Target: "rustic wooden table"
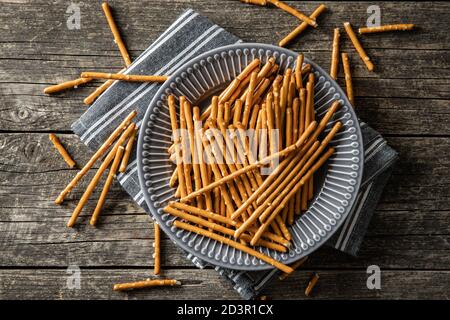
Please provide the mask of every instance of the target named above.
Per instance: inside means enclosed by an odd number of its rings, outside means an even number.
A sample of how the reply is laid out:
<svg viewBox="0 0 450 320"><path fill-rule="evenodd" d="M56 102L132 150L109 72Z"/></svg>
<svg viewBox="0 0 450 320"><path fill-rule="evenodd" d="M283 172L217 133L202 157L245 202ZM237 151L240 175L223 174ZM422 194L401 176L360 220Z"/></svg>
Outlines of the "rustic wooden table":
<svg viewBox="0 0 450 320"><path fill-rule="evenodd" d="M58 135L79 164L87 162L90 152L71 131L70 126L86 109L81 100L100 83L91 84L53 96L42 94L43 87L77 77L82 70L121 70L123 62L113 41L98 1L80 1L81 30L69 30L66 25L68 1L14 1L2 0L0 15L0 299L87 299L196 298L228 299L240 297L213 269L200 270L195 268L175 245L165 237L162 242L164 276L181 279L183 287L120 293L111 291L114 283L146 278L152 275L152 224L150 219L116 184L109 196L98 228L89 227L87 216L82 216L76 228L68 229L65 224L88 179L71 194L64 206L55 206L53 200L76 171L68 168L49 142L48 133L53 132ZM412 22L419 26L418 31L365 35L362 42L375 63L376 72L369 74L343 33L343 50L349 52L353 66L357 114L379 131L400 154L400 160L379 204L358 258L353 258L327 248L321 249L312 256L304 268L283 282L274 283L265 293L272 298L303 299L305 286L312 271L318 271L321 277L314 296L318 299L341 298L360 299L395 298L449 298L450 276L450 34L450 3L407 2L403 3L327 2L329 10L318 19L320 28L307 30L290 48L303 53L328 69L330 61L332 29L348 20L357 26L364 25L368 17L367 7L372 4L380 5L382 23ZM184 9L193 8L246 41L275 44L299 23L296 19L278 10L245 5L237 1L181 0L172 1L153 0L149 1L110 1L117 21L131 55L136 58ZM366 269L370 264L381 267L381 290L368 290ZM68 289L68 266L81 268L81 289ZM309 14L319 3L287 1ZM88 209L94 209L95 201L90 201Z"/></svg>

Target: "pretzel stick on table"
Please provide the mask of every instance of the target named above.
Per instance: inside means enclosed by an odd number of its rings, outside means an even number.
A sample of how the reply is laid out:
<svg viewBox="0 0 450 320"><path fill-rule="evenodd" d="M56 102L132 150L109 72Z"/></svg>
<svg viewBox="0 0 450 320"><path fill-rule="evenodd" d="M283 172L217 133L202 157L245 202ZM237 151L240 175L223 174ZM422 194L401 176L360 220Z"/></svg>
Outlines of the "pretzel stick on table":
<svg viewBox="0 0 450 320"><path fill-rule="evenodd" d="M305 294L306 296L310 296L312 291L317 283L319 279L319 274L315 272L312 276L310 280L306 289L305 290Z"/></svg>
<svg viewBox="0 0 450 320"><path fill-rule="evenodd" d="M90 196L97 185L103 173L107 168L114 158L116 154L118 148L128 139L135 129L136 124L132 123L128 127L122 134L121 136L104 160L86 189L74 210L67 224L68 227L73 227L75 223L77 218Z"/></svg>
<svg viewBox="0 0 450 320"><path fill-rule="evenodd" d="M81 72L81 78L98 79L108 79L125 81L132 82L163 82L167 80L169 76L149 75L133 75L118 73L113 73L93 72Z"/></svg>
<svg viewBox="0 0 450 320"><path fill-rule="evenodd" d="M343 52L342 55L342 60L346 85L346 90L347 96L350 102L353 107L355 106L353 89L352 78L349 59L347 53Z"/></svg>
<svg viewBox="0 0 450 320"><path fill-rule="evenodd" d="M158 223L154 222L154 244L153 242L154 248L154 256L153 254L154 262L154 274L159 276L161 267L160 259L160 255L161 231L159 226Z"/></svg>
<svg viewBox="0 0 450 320"><path fill-rule="evenodd" d="M369 71L373 71L374 67L373 63L372 62L366 53L357 37L352 28L349 22L344 22L344 27L351 41L359 55L361 59L362 59L366 66Z"/></svg>
<svg viewBox="0 0 450 320"><path fill-rule="evenodd" d="M103 156L103 155L108 149L112 144L122 133L130 124L132 119L136 116L137 112L133 110L122 122L111 134L103 144L94 154L86 164L77 174L72 180L60 194L55 201L56 204L61 204L67 194L71 192L71 191L81 179L89 170L93 166L97 160Z"/></svg>
<svg viewBox="0 0 450 320"><path fill-rule="evenodd" d="M303 22L278 43L280 47L284 47L293 40L305 30L308 26L307 22ZM322 13L326 10L326 6L322 4L321 5L317 7L309 17L314 20Z"/></svg>
<svg viewBox="0 0 450 320"><path fill-rule="evenodd" d="M317 27L317 23L316 23L315 19L307 16L301 12L293 8L281 1L275 0L268 0L266 1L272 4L286 12L296 17L305 23L314 27Z"/></svg>
<svg viewBox="0 0 450 320"><path fill-rule="evenodd" d="M115 284L113 288L114 291L121 291L137 289L153 287L170 286L177 286L181 285L181 282L177 280L171 279L158 280L154 280L146 279L148 280L134 282L130 283Z"/></svg>
<svg viewBox="0 0 450 320"><path fill-rule="evenodd" d="M99 96L114 83L115 80L110 79L105 82L93 91L90 95L86 97L83 101L86 105L91 105L96 99ZM127 69L125 68L118 72L118 73L122 73Z"/></svg>
<svg viewBox="0 0 450 320"><path fill-rule="evenodd" d="M109 3L104 2L102 5L103 10L110 28L112 32L114 37L114 41L117 45L127 67L132 63L125 45L122 40L119 31L115 22L113 18L112 13L108 4Z"/></svg>
<svg viewBox="0 0 450 320"><path fill-rule="evenodd" d="M332 48L331 66L330 71L330 76L335 80L336 80L338 75L339 57L339 50L340 32L339 28L335 28L334 30L334 34Z"/></svg>
<svg viewBox="0 0 450 320"><path fill-rule="evenodd" d="M67 89L73 88L77 88L79 85L87 83L93 80L92 78L80 78L73 80L54 85L44 88L43 92L46 94L51 94Z"/></svg>
<svg viewBox="0 0 450 320"><path fill-rule="evenodd" d="M414 24L393 24L391 25L387 25L371 27L367 27L359 28L359 34L377 33L380 32L401 31L406 31L413 30L415 26Z"/></svg>
<svg viewBox="0 0 450 320"><path fill-rule="evenodd" d="M132 149L133 149L134 142L135 140L139 129L137 127L134 132L127 142L124 155L123 155L119 170L120 173L124 173L128 164Z"/></svg>
<svg viewBox="0 0 450 320"><path fill-rule="evenodd" d="M52 133L49 134L49 139L53 144L59 153L63 158L65 162L69 165L70 169L74 167L76 163L75 162L67 151L62 145L59 139Z"/></svg>
<svg viewBox="0 0 450 320"><path fill-rule="evenodd" d="M249 254L287 273L292 273L293 269L281 263L276 260L238 242L232 240L225 237L203 229L175 220L173 224L175 227L196 233L207 237L225 244Z"/></svg>
<svg viewBox="0 0 450 320"><path fill-rule="evenodd" d="M114 156L114 160L112 164L110 169L102 191L90 221L90 225L95 226L98 220L101 210L106 199L107 194L113 181L113 179L116 173L125 150L123 146L119 146Z"/></svg>

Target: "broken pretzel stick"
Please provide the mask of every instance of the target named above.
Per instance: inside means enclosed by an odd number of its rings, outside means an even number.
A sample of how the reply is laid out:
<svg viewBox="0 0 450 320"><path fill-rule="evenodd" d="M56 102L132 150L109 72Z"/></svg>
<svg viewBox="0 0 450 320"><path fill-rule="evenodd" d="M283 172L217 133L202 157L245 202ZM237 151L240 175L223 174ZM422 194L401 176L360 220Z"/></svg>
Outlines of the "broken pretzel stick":
<svg viewBox="0 0 450 320"><path fill-rule="evenodd" d="M134 132L128 141L125 148L125 152L122 159L119 170L120 173L124 173L128 164L132 149L133 149L134 142L136 138L138 132L138 128L136 128Z"/></svg>
<svg viewBox="0 0 450 320"><path fill-rule="evenodd" d="M132 75L117 73L90 72L82 72L81 75L82 78L103 79L108 79L125 81L132 82L163 82L167 80L169 76L147 75Z"/></svg>
<svg viewBox="0 0 450 320"><path fill-rule="evenodd" d="M160 280L158 279L154 280L146 279L148 280L134 282L130 283L115 284L113 288L114 291L121 291L137 289L153 287L170 286L177 286L181 285L181 282L177 280L172 279L168 279Z"/></svg>
<svg viewBox="0 0 450 320"><path fill-rule="evenodd" d="M75 223L77 218L90 196L97 185L102 175L114 158L116 154L117 150L129 137L135 129L136 124L132 123L128 127L123 133L119 139L109 153L99 168L91 181L80 199L71 216L67 224L67 227L73 227Z"/></svg>
<svg viewBox="0 0 450 320"><path fill-rule="evenodd" d="M279 46L282 47L286 46L289 43L293 40L299 35L308 27L308 23L304 22L302 22L299 26L295 28L295 29L279 42ZM309 16L310 18L315 20L320 14L326 10L326 6L322 4L320 6L315 9L313 13Z"/></svg>
<svg viewBox="0 0 450 320"><path fill-rule="evenodd" d="M277 268L286 273L290 273L294 270L290 267L276 260L253 249L242 244L225 237L204 229L197 227L176 220L172 223L175 227L196 233L207 237L230 246L236 249L240 250L253 256Z"/></svg>
<svg viewBox="0 0 450 320"><path fill-rule="evenodd" d="M366 66L369 71L373 71L374 67L374 66L370 59L367 55L356 35L353 30L349 22L344 22L344 27L349 37L360 57L362 59Z"/></svg>
<svg viewBox="0 0 450 320"><path fill-rule="evenodd" d="M66 89L73 88L77 88L79 85L84 84L93 80L92 78L86 78L82 77L77 79L65 82L55 85L47 87L42 91L46 94L52 94Z"/></svg>
<svg viewBox="0 0 450 320"><path fill-rule="evenodd" d="M136 116L137 112L133 110L122 122L111 134L108 138L103 144L94 154L88 162L77 174L72 180L60 194L55 201L56 204L61 204L68 193L74 188L81 178L85 175L98 159L102 157L103 155L112 144L122 133L129 125L132 119Z"/></svg>
<svg viewBox="0 0 450 320"><path fill-rule="evenodd" d="M75 162L71 157L67 151L62 145L59 139L52 133L50 133L49 136L50 141L51 141L57 150L63 158L65 162L69 165L70 169L74 167L76 163Z"/></svg>
<svg viewBox="0 0 450 320"><path fill-rule="evenodd" d="M393 24L391 25L387 25L371 27L367 27L359 28L359 34L377 33L379 32L400 31L408 31L414 29L415 25L413 24Z"/></svg>
<svg viewBox="0 0 450 320"><path fill-rule="evenodd" d="M316 285L319 279L319 274L314 272L310 280L306 289L305 290L305 295L309 297L310 296L311 296L312 291Z"/></svg>
<svg viewBox="0 0 450 320"><path fill-rule="evenodd" d="M101 210L106 199L107 194L113 181L113 179L116 173L123 155L124 153L124 148L121 146L119 146L114 156L114 160L112 165L110 169L102 191L90 221L90 225L95 226L98 220Z"/></svg>
<svg viewBox="0 0 450 320"><path fill-rule="evenodd" d="M103 10L110 28L112 32L114 37L114 41L117 45L127 67L131 64L131 60L129 56L128 52L121 38L119 31L115 22L113 18L111 10L108 4L109 3L103 2L102 5Z"/></svg>
<svg viewBox="0 0 450 320"><path fill-rule="evenodd" d="M159 276L160 272L160 264L161 266L160 259L160 253L161 235L161 231L159 226L155 221L154 224L154 256L153 254L154 262L154 274Z"/></svg>
<svg viewBox="0 0 450 320"><path fill-rule="evenodd" d="M339 50L340 32L339 28L335 28L334 30L334 34L332 48L332 56L331 61L330 76L335 80L336 80L338 75L339 57Z"/></svg>
<svg viewBox="0 0 450 320"><path fill-rule="evenodd" d="M348 55L347 53L342 53L342 60L346 85L346 90L347 96L352 106L354 107L354 97L352 79L349 60Z"/></svg>

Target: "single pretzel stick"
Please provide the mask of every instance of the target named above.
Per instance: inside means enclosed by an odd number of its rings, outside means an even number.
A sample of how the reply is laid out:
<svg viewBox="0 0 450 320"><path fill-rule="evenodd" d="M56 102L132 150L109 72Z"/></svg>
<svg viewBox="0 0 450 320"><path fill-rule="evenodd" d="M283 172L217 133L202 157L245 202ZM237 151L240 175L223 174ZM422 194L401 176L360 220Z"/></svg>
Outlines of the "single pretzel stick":
<svg viewBox="0 0 450 320"><path fill-rule="evenodd" d="M299 35L308 27L308 23L304 22L303 22L278 43L280 47L284 47L293 40ZM326 6L322 4L318 7L317 7L309 17L315 20L320 14L326 10Z"/></svg>
<svg viewBox="0 0 450 320"><path fill-rule="evenodd" d="M271 83L271 81L269 78L265 78L262 82L261 84L256 91L253 98L254 102L254 103L259 104L262 102L262 97L264 93L269 87Z"/></svg>
<svg viewBox="0 0 450 320"><path fill-rule="evenodd" d="M76 163L75 162L71 157L67 151L62 145L59 139L52 133L50 133L49 136L50 141L51 141L59 153L63 158L65 162L69 165L70 169L74 167Z"/></svg>
<svg viewBox="0 0 450 320"><path fill-rule="evenodd" d="M281 82L276 79L273 84L273 100L274 112L276 129L278 130L278 145L279 151L281 147L282 149L283 143L283 136L284 136L282 128L281 118L282 118L281 114L282 112L280 106L280 83Z"/></svg>
<svg viewBox="0 0 450 320"><path fill-rule="evenodd" d="M302 75L302 71L304 58L303 54L299 54L297 57L295 69L295 79L297 90L300 90L303 86Z"/></svg>
<svg viewBox="0 0 450 320"><path fill-rule="evenodd" d="M170 95L168 98L168 102L169 112L171 122L172 134L174 142L176 159L177 172L178 176L178 180L180 191L181 197L185 197L187 195L187 191L184 173L184 169L183 160L181 152L180 147L181 138L179 134L178 124L176 111L175 100L174 96Z"/></svg>
<svg viewBox="0 0 450 320"><path fill-rule="evenodd" d="M168 206L164 207L164 211L169 213L168 208L170 207L209 219L215 221L219 223L227 224L234 227L238 227L243 224L239 222L210 211L199 209L199 208L182 203L173 201L171 201ZM289 248L290 246L290 242L281 237L280 237L275 234L267 232L262 236L265 238L273 241L283 245ZM256 232L257 228L252 227L248 229L251 232Z"/></svg>
<svg viewBox="0 0 450 320"><path fill-rule="evenodd" d="M154 274L159 276L161 267L160 259L160 255L161 231L159 226L155 221L154 223L154 256L153 254L154 262Z"/></svg>
<svg viewBox="0 0 450 320"><path fill-rule="evenodd" d="M268 137L267 130L267 105L263 103L263 106L261 110L261 128L258 135L259 143L259 154L258 159L260 160L267 156L267 141Z"/></svg>
<svg viewBox="0 0 450 320"><path fill-rule="evenodd" d="M267 4L267 0L239 0L242 2L248 4L250 4L262 6L266 6Z"/></svg>
<svg viewBox="0 0 450 320"><path fill-rule="evenodd" d="M191 156L193 170L194 174L194 186L195 190L200 189L202 185L201 178L200 168L198 156L196 151L194 126L193 119L192 108L191 104L187 101L185 101L183 106L179 106L184 108L184 113L189 137L189 147L191 152L192 158ZM198 196L197 199L197 204L202 207L202 197Z"/></svg>
<svg viewBox="0 0 450 320"><path fill-rule="evenodd" d="M134 282L130 283L115 284L113 288L114 291L121 291L137 289L153 287L170 286L177 286L181 285L181 282L173 279L155 280L146 279L148 280Z"/></svg>
<svg viewBox="0 0 450 320"><path fill-rule="evenodd" d="M194 119L195 145L195 149L197 154L197 158L199 161L202 187L209 185L210 181L208 173L207 166L203 158L203 146L201 141L202 137L202 132L200 116L200 110L198 107L194 107L193 114ZM212 211L213 207L212 200L210 192L204 193L206 209Z"/></svg>
<svg viewBox="0 0 450 320"><path fill-rule="evenodd" d="M271 214L259 228L257 232L254 235L250 243L250 244L254 245L259 239L286 204L295 194L298 190L310 177L313 173L319 169L334 152L334 148L330 148L315 164L315 165L311 167L305 175L300 179L301 175L297 176L294 180L289 183L288 188L283 190L271 206L279 205L275 209L271 208L270 209ZM307 168L306 164L304 168Z"/></svg>
<svg viewBox="0 0 450 320"><path fill-rule="evenodd" d="M353 30L349 22L344 22L344 27L351 41L359 55L361 59L362 59L366 66L369 71L373 71L374 67L374 66L370 59L367 55L356 35Z"/></svg>
<svg viewBox="0 0 450 320"><path fill-rule="evenodd" d="M250 129L255 130L257 126L257 123L260 110L260 106L258 105L254 105L251 114L250 119L248 125L249 126L245 129Z"/></svg>
<svg viewBox="0 0 450 320"><path fill-rule="evenodd" d="M184 104L188 102L184 96L180 96L179 99L180 109L179 114L179 118L181 133L181 153L185 182L187 195L188 194L192 193L193 190L191 176L192 152L189 148L190 148L189 141L189 137L187 133L187 129L186 116L184 110Z"/></svg>
<svg viewBox="0 0 450 320"><path fill-rule="evenodd" d="M90 225L95 226L98 220L101 210L106 199L107 194L113 181L113 179L116 173L125 150L122 146L119 146L114 156L114 160L109 171L108 176L106 180L102 191L90 221Z"/></svg>
<svg viewBox="0 0 450 320"><path fill-rule="evenodd" d="M293 124L292 113L292 109L287 107L286 112L286 123L285 125L286 129L286 133L285 138L286 146L290 146L292 143L292 135L293 127L292 129ZM285 207L282 214L281 219L284 223L287 219L287 216L290 215L290 211L292 208L292 214L294 208L291 204L292 201L289 201L289 206ZM283 231L282 227L280 229Z"/></svg>
<svg viewBox="0 0 450 320"><path fill-rule="evenodd" d="M309 297L311 295L312 291L317 283L319 279L319 274L314 272L310 280L306 289L305 290L305 295Z"/></svg>
<svg viewBox="0 0 450 320"><path fill-rule="evenodd" d="M211 105L211 109L210 113L209 118L214 121L217 121L218 115L219 104L219 100L217 96L213 96L212 99Z"/></svg>
<svg viewBox="0 0 450 320"><path fill-rule="evenodd" d="M289 82L291 77L292 71L289 67L285 72L283 79L283 83L281 88L280 101L280 107L282 114L282 120L281 122L283 126L283 123L284 115L286 111L289 88Z"/></svg>
<svg viewBox="0 0 450 320"><path fill-rule="evenodd" d="M414 29L415 25L413 24L393 24L391 25L387 25L371 27L367 27L359 28L359 34L377 33L379 32L400 31L408 31Z"/></svg>
<svg viewBox="0 0 450 320"><path fill-rule="evenodd" d="M296 17L300 20L314 27L317 27L317 23L316 23L315 19L311 18L299 11L282 2L283 1L273 0L267 0L267 2L271 3L277 7Z"/></svg>
<svg viewBox="0 0 450 320"><path fill-rule="evenodd" d="M128 126L128 127L122 134L101 165L86 189L74 210L70 219L67 224L68 227L73 227L75 223L77 218L90 196L97 185L102 175L114 158L116 154L117 150L129 137L134 131L136 125L133 123Z"/></svg>
<svg viewBox="0 0 450 320"><path fill-rule="evenodd" d="M346 88L347 96L350 102L353 107L355 106L354 101L354 95L353 90L352 77L350 68L350 64L348 56L348 54L344 52L343 54L342 52L342 61L344 70L344 74L346 83Z"/></svg>
<svg viewBox="0 0 450 320"><path fill-rule="evenodd" d="M196 224L200 226L207 227L211 231L216 231L226 235L230 235L233 236L234 232L232 229L225 227L213 222L208 221L199 217L183 212L169 206L165 208L164 207L164 211L174 216L182 219ZM262 246L281 252L285 252L287 251L286 247L275 243L264 240L261 240L256 244ZM250 241L252 236L246 234L241 238L246 241Z"/></svg>
<svg viewBox="0 0 450 320"><path fill-rule="evenodd" d="M250 94L247 94L246 97L245 101L245 105L242 118L242 123L246 128L248 125L251 108L252 108L254 92L256 88L257 82L257 72L252 72L249 85L249 89Z"/></svg>
<svg viewBox="0 0 450 320"><path fill-rule="evenodd" d="M242 244L207 230L203 229L175 220L173 224L175 227L196 233L207 237L225 244L249 254L287 273L292 273L293 269L281 263L276 260Z"/></svg>
<svg viewBox="0 0 450 320"><path fill-rule="evenodd" d="M66 89L73 88L77 88L79 85L84 84L93 80L92 78L79 78L77 79L65 82L55 85L47 87L42 91L46 94L50 94L58 92Z"/></svg>
<svg viewBox="0 0 450 320"><path fill-rule="evenodd" d="M246 166L239 170L212 183L207 186L184 197L179 202L187 202L191 200L198 195L211 190L217 187L224 185L226 182L231 181L237 177L247 172L269 163L276 158L287 156L292 152L296 150L302 146L304 142L317 127L317 122L312 122L295 144L292 145L274 154L270 155L259 161L257 161L252 164ZM213 169L215 167L212 165Z"/></svg>
<svg viewBox="0 0 450 320"><path fill-rule="evenodd" d="M231 117L231 107L229 102L225 102L224 105L224 107L223 122L226 124L224 125L228 125L230 121Z"/></svg>
<svg viewBox="0 0 450 320"><path fill-rule="evenodd" d="M86 164L77 174L72 180L60 194L55 201L56 204L61 204L68 193L74 188L81 178L85 175L98 159L102 157L103 155L112 144L122 133L128 126L131 122L131 120L135 117L137 113L136 111L132 111L122 122L111 134L103 144L94 154L91 158Z"/></svg>
<svg viewBox="0 0 450 320"><path fill-rule="evenodd" d="M314 192L314 180L313 175L312 175L309 181L308 186L308 201L309 201L313 198ZM315 121L315 115L314 102L312 101L310 106L311 118L312 121ZM311 98L314 99L314 96Z"/></svg>
<svg viewBox="0 0 450 320"><path fill-rule="evenodd" d="M223 122L224 118L224 106L221 102L218 106L218 109L216 122L220 122L219 123Z"/></svg>
<svg viewBox="0 0 450 320"><path fill-rule="evenodd" d="M125 45L122 40L119 31L115 22L113 18L112 13L108 4L108 3L105 2L101 4L106 17L107 21L112 32L114 37L114 41L117 45L127 67L132 63Z"/></svg>
<svg viewBox="0 0 450 320"><path fill-rule="evenodd" d="M112 73L92 72L81 72L81 78L100 79L109 79L125 81L132 82L165 82L168 78L168 76L148 75L133 75L117 73Z"/></svg>
<svg viewBox="0 0 450 320"><path fill-rule="evenodd" d="M235 104L233 118L233 124L235 124L241 121L242 106L243 106L242 100L237 99Z"/></svg>
<svg viewBox="0 0 450 320"><path fill-rule="evenodd" d="M173 172L169 181L169 186L173 188L178 182L178 174L176 166Z"/></svg>
<svg viewBox="0 0 450 320"><path fill-rule="evenodd" d="M86 105L91 105L95 100L98 96L99 96L108 88L113 84L115 80L111 80L111 79L105 82L100 86L93 91L90 95L86 97L83 101ZM117 73L122 73L127 69L125 68L121 70Z"/></svg>
<svg viewBox="0 0 450 320"><path fill-rule="evenodd" d="M290 265L294 270L297 270L300 266L304 264L308 258L308 256L306 256L302 258L294 263ZM279 276L279 280L282 281L286 279L289 275L289 274L284 273Z"/></svg>
<svg viewBox="0 0 450 320"><path fill-rule="evenodd" d="M306 88L301 88L300 91L299 95L300 99L300 108L299 129L299 134L302 134L304 130L305 126L306 108L306 99L307 101L306 92ZM295 202L296 200L294 211L298 214L300 214L302 209L302 196L303 188L300 188L295 197Z"/></svg>
<svg viewBox="0 0 450 320"><path fill-rule="evenodd" d="M330 76L335 80L336 80L338 75L339 57L339 50L340 32L339 28L335 28L334 30L334 34L332 48L331 67L330 72Z"/></svg>
<svg viewBox="0 0 450 320"><path fill-rule="evenodd" d="M134 142L136 138L138 132L138 128L136 128L135 131L129 139L126 145L125 152L122 159L119 170L119 172L124 173L128 164L132 149L133 149Z"/></svg>
<svg viewBox="0 0 450 320"><path fill-rule="evenodd" d="M269 137L269 154L273 154L278 151L278 139L276 129L275 117L273 107L273 94L271 91L267 96L266 104L267 126L268 133ZM270 164L273 168L274 164L274 163Z"/></svg>

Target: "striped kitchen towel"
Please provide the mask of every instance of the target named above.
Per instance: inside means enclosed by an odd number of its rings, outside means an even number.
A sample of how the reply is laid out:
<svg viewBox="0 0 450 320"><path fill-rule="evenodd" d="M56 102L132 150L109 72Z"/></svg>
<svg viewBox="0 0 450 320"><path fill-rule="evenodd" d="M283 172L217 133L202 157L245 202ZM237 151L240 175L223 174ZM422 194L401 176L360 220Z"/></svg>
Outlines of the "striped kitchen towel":
<svg viewBox="0 0 450 320"><path fill-rule="evenodd" d="M141 74L170 75L185 63L198 55L215 48L240 42L242 41L192 10L187 10L154 42L144 51L124 73ZM396 153L388 146L383 138L366 124L361 124L363 134L366 160L363 186L351 214L340 231L330 240L329 244L342 251L355 255L364 237L369 222L390 172L392 165L397 157ZM138 114L136 118L139 125L154 95L161 85L157 83L146 83L114 82L72 126L72 129L91 150L96 150L126 116L133 110L137 110ZM251 299L256 297L278 272L274 270L263 272L242 272L216 267L217 271L232 282L234 287L244 299ZM117 176L119 182L130 195L145 211L149 212L140 188L137 170L136 152L133 153L126 171ZM197 266L201 268L206 266L205 262L194 256L188 255L189 259Z"/></svg>

